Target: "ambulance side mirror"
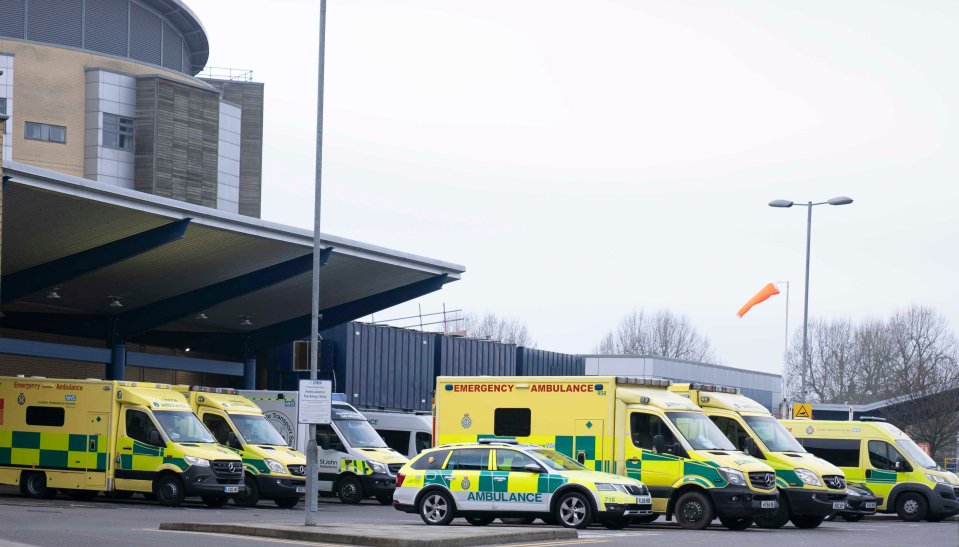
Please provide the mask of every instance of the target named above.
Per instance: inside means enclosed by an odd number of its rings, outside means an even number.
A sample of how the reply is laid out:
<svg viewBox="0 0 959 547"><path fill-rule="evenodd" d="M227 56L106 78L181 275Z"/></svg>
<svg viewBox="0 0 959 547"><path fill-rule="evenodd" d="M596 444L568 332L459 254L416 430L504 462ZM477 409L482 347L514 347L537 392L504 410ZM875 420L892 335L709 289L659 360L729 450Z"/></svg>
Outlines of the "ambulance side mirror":
<svg viewBox="0 0 959 547"><path fill-rule="evenodd" d="M148 444L155 446L165 446L158 431L154 430L150 430L148 434Z"/></svg>
<svg viewBox="0 0 959 547"><path fill-rule="evenodd" d="M761 459L765 459L758 447L757 443L755 441L752 437L746 437L743 444L743 448L746 453L756 458Z"/></svg>
<svg viewBox="0 0 959 547"><path fill-rule="evenodd" d="M524 466L524 470L525 472L534 473L541 473L544 471L543 470L538 464L532 463Z"/></svg>
<svg viewBox="0 0 959 547"><path fill-rule="evenodd" d="M227 445L231 448L238 449L242 448L235 433L232 431L230 431L227 436Z"/></svg>
<svg viewBox="0 0 959 547"><path fill-rule="evenodd" d="M655 435L653 438L653 448L655 452L660 453L665 453L665 439L663 435Z"/></svg>
<svg viewBox="0 0 959 547"><path fill-rule="evenodd" d="M323 450L331 450L331 443L328 435L318 435L318 446Z"/></svg>
<svg viewBox="0 0 959 547"><path fill-rule="evenodd" d="M912 470L905 460L896 460L894 463L894 467L895 471L900 472L907 472Z"/></svg>

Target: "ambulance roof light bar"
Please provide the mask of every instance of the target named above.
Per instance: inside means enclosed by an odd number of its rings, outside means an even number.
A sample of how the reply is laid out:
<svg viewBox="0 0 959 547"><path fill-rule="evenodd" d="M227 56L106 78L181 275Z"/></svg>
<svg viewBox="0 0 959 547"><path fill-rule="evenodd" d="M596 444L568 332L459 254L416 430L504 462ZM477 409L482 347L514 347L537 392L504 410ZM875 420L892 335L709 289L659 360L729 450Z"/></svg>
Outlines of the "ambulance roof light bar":
<svg viewBox="0 0 959 547"><path fill-rule="evenodd" d="M519 445L517 439L513 438L484 438L478 440L478 444L485 444L489 445L491 444L514 445Z"/></svg>
<svg viewBox="0 0 959 547"><path fill-rule="evenodd" d="M668 379L656 377L644 377L622 376L616 376L616 384L627 385L641 385L652 386L667 387L671 385L671 381Z"/></svg>
<svg viewBox="0 0 959 547"><path fill-rule="evenodd" d="M730 394L741 394L740 389L735 387L701 383L695 382L697 383L690 383L688 387L692 390L710 392L714 392Z"/></svg>
<svg viewBox="0 0 959 547"><path fill-rule="evenodd" d="M193 391L211 393L233 395L239 395L239 391L235 389L231 388L217 388L194 385L189 390Z"/></svg>
<svg viewBox="0 0 959 547"><path fill-rule="evenodd" d="M881 422L883 423L888 421L885 418L877 416L863 416L859 418L859 421L864 422Z"/></svg>

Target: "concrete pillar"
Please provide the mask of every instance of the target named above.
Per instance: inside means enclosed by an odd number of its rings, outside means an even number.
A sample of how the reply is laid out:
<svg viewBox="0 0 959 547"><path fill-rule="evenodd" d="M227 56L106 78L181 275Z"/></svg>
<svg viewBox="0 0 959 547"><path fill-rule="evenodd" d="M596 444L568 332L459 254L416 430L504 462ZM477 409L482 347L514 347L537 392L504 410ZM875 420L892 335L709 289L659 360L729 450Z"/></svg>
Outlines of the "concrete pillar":
<svg viewBox="0 0 959 547"><path fill-rule="evenodd" d="M243 389L249 390L256 389L256 356L247 356L244 361Z"/></svg>
<svg viewBox="0 0 959 547"><path fill-rule="evenodd" d="M125 344L119 343L121 344L114 344L111 348L111 354L112 358L109 366L107 378L111 380L124 380L126 361L126 349Z"/></svg>

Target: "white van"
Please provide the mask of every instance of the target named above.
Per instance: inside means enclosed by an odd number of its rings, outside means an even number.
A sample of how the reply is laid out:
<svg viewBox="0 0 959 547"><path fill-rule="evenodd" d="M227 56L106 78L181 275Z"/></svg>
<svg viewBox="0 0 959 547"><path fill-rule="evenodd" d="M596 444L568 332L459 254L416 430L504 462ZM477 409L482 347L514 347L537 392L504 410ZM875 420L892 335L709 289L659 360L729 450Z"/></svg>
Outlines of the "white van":
<svg viewBox="0 0 959 547"><path fill-rule="evenodd" d="M360 408L360 412L366 417L370 424L380 435L389 447L411 458L432 446L432 416L430 412L396 411Z"/></svg>
<svg viewBox="0 0 959 547"><path fill-rule="evenodd" d="M317 425L316 439L319 455L319 492L336 494L343 503L356 504L367 498L373 497L382 504L391 504L398 470L408 461L404 454L389 447L361 413L349 404L334 397L332 405L332 425ZM265 417L275 425L280 434L301 452L306 452L308 426L298 424L297 391L244 390L239 392L249 398L262 409Z"/></svg>

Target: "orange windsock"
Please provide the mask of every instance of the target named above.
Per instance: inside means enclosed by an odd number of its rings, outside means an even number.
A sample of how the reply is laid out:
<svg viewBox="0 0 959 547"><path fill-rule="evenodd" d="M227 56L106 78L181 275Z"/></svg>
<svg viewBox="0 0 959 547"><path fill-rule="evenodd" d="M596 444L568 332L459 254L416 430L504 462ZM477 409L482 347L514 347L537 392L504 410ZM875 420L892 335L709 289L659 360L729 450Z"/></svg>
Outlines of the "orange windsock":
<svg viewBox="0 0 959 547"><path fill-rule="evenodd" d="M741 318L754 306L766 300L770 297L774 295L780 294L780 292L773 283L768 283L741 308L738 312L738 316Z"/></svg>

